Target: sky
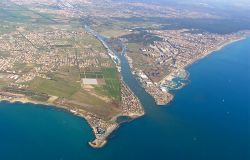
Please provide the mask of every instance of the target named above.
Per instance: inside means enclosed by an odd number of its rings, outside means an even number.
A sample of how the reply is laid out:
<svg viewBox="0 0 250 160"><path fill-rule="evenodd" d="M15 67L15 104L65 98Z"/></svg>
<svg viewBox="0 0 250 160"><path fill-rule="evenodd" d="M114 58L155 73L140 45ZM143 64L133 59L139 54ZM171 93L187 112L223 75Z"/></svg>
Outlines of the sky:
<svg viewBox="0 0 250 160"><path fill-rule="evenodd" d="M134 2L132 1L141 2L150 2L155 3L159 2L163 2L167 3L165 2L184 3L190 3L188 2L197 3L207 3L211 4L209 3L213 4L211 3L224 4L245 4L250 5L250 0L119 0L122 1L129 1Z"/></svg>

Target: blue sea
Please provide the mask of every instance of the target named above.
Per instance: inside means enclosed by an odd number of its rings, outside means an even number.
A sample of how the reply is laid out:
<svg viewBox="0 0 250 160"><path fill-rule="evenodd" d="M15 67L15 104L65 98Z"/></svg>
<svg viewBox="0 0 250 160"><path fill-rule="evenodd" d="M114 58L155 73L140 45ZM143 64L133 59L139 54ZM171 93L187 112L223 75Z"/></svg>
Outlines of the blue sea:
<svg viewBox="0 0 250 160"><path fill-rule="evenodd" d="M109 142L103 149L93 149L88 146L87 142L94 139L92 132L86 121L65 111L40 105L26 104L22 104L18 103L12 104L5 102L0 103L0 160L135 160L150 160L154 159L161 160L246 160L250 159L250 47L250 38L233 43L197 62L188 68L190 75L190 83L182 89L174 91L175 98L174 101L167 105L162 107L156 106L152 98L140 87L138 83L131 74L127 63L123 56L122 61L123 68L122 73L126 82L140 99L145 107L146 112L145 116L134 121L124 124L110 137Z"/></svg>

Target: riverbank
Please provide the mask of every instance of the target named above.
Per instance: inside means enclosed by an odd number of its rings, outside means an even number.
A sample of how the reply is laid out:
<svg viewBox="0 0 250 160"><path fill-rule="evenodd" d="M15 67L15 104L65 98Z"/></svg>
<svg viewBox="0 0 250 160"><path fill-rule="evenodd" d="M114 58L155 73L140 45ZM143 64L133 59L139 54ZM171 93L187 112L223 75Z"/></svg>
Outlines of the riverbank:
<svg viewBox="0 0 250 160"><path fill-rule="evenodd" d="M158 106L161 106L167 104L173 100L174 96L171 94L167 92L161 90L161 88L153 83L147 78L139 78L143 75L142 71L139 70L135 68L133 68L133 62L132 58L131 58L126 54L124 54L127 60L131 70L134 76L135 75L136 75L136 79L140 82L140 84L148 94L149 94L154 98L155 102Z"/></svg>
<svg viewBox="0 0 250 160"><path fill-rule="evenodd" d="M111 124L106 128L106 130L105 134L99 134L100 132L98 128L99 127L92 127L93 131L95 135L96 139L90 142L89 143L90 146L94 148L102 148L106 144L109 137L114 131L118 129L120 125L117 121L118 118L121 117L129 117L130 119L130 121L138 118L144 116L145 112L143 107L140 101L134 94L131 90L122 79L121 82L121 96L122 94L121 104L122 110L123 112L115 117L113 117L111 121L116 122ZM91 127L92 126L96 126L91 123L89 123ZM92 120L88 122L93 122L93 120Z"/></svg>
<svg viewBox="0 0 250 160"><path fill-rule="evenodd" d="M140 117L144 115L145 114L144 109L140 101L127 85L122 79L122 74L121 76L121 106L123 111L121 115L119 116L125 116L131 118L132 120ZM118 72L121 72L121 64L117 54L113 51L112 47L107 43L105 38L101 35L93 30L89 26L85 25L84 27L87 32L101 42L102 44L106 49L110 58L112 59L117 68ZM107 140L110 134L115 130L119 128L119 124L114 124L110 126L110 127L106 129L106 134L99 136L97 128L93 128L93 132L95 133L96 137L96 139L91 142L89 142L89 145L94 148L100 148L104 146L107 142ZM126 52L126 48L127 47L123 48L122 52ZM117 121L118 116L115 118Z"/></svg>
<svg viewBox="0 0 250 160"><path fill-rule="evenodd" d="M91 128L95 138L94 140L89 142L89 145L94 148L100 148L104 146L107 142L109 137L113 132L115 130L119 128L119 124L116 120L120 117L128 117L133 120L144 115L144 109L140 101L125 83L121 78L121 100L117 101L111 100L110 105L114 105L116 107L112 113L108 113L111 112L107 107L107 114L103 114L104 110L97 112L94 110L88 109L94 107L89 104L79 103L62 97L58 97L50 95L48 95L49 99L45 102L41 101L36 101L32 99L28 96L24 94L11 93L7 91L2 91L0 94L0 101L7 101L13 103L20 102L26 104L26 103L39 104L58 108L63 109L81 118L85 119ZM104 38L96 32L85 26L85 29L92 35L102 43L107 50L107 53L116 65L118 71L120 71L120 61L110 47L106 42ZM100 107L104 107L104 105L100 103ZM92 94L93 96L97 96Z"/></svg>
<svg viewBox="0 0 250 160"><path fill-rule="evenodd" d="M176 74L179 74L178 70L185 70L185 72L187 68L194 63L219 50L232 43L245 39L249 36L249 32L244 32L244 34L240 37L234 37L234 36L227 40L218 44L218 46L213 47L207 51L203 52L193 59L189 60L185 65L178 68L177 68L163 78L159 83L155 83L150 80L142 71L138 69L133 67L133 59L131 58L126 54L125 56L133 73L139 81L141 85L145 90L148 93L154 98L156 104L161 106L167 104L173 100L174 96L171 92L164 87L164 86L166 82L173 82L173 79L177 77ZM176 89L181 89L182 87L186 85L187 84L182 84L181 86Z"/></svg>
<svg viewBox="0 0 250 160"><path fill-rule="evenodd" d="M195 160L208 160L215 159L219 156L223 159L248 159L248 143L246 140L249 136L248 128L249 110L249 84L249 70L249 49L250 37L246 40L234 43L219 51L219 53L207 57L198 63L196 63L188 68L192 82L188 86L176 92L175 100L165 107L160 108L156 106L152 98L140 87L135 79L130 73L129 67L126 62L123 72L124 80L139 98L144 105L146 116L139 118L134 121L120 125L118 132L115 131L114 135L102 149L92 149L88 144L89 140L94 139L92 131L86 121L70 113L46 107L29 104L29 105L5 103L1 103L0 108L0 122L1 126L0 139L2 147L0 153L2 159L23 159L27 160L42 159L109 160L121 160L136 159L140 160L163 159L167 156L172 160L184 159L190 157ZM159 142L150 137L156 137L162 141Z"/></svg>

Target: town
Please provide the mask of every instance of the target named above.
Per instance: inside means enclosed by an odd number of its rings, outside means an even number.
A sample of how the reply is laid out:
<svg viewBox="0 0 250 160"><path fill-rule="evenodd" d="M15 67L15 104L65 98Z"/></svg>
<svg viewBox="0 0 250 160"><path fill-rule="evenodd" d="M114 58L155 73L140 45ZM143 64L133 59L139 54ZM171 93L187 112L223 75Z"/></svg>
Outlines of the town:
<svg viewBox="0 0 250 160"><path fill-rule="evenodd" d="M119 66L112 57L111 52L95 35L93 35L83 26L81 21L70 23L63 23L60 21L65 19L64 15L52 23L47 23L48 17L41 16L40 13L32 12L27 9L25 13L29 13L32 21L38 17L43 21L29 25L29 19L16 25L12 26L11 17L4 22L0 23L7 23L9 30L4 32L0 31L0 100L2 101L41 104L55 107L66 110L85 119L89 124L93 130L96 139L88 144L93 147L100 148L105 144L110 134L120 125L117 119L122 116L134 119L144 115L144 111L143 107L138 99L123 81L119 71ZM22 6L16 5L9 6L2 2L0 6L7 10L15 11L21 9L23 10ZM58 25L59 20L62 24Z"/></svg>
<svg viewBox="0 0 250 160"><path fill-rule="evenodd" d="M153 96L155 100L158 105L163 105L169 103L173 98L170 92L171 85L175 85L173 79L177 77L183 77L183 79L188 78L188 73L185 73L185 68L196 61L204 57L222 47L228 43L241 39L249 35L250 31L243 31L231 34L223 35L196 31L194 30L182 29L179 30L148 30L146 31L152 35L158 37L162 40L154 41L148 45L135 44L133 45L137 47L132 51L128 52L126 56L131 67L144 88L147 92ZM132 43L128 40L124 40L129 46L134 43Z"/></svg>
<svg viewBox="0 0 250 160"><path fill-rule="evenodd" d="M238 28L229 24L225 32L219 29L214 31L221 17L212 13L204 13L199 10L191 10L187 8L180 12L179 8L171 6L167 7L155 4L137 3L117 1L83 0L41 0L37 1L23 0L1 0L0 8L0 101L31 103L52 106L68 111L75 115L85 119L93 130L95 138L89 142L90 147L99 148L103 147L112 133L120 126L119 118L127 117L130 121L146 114L140 101L123 79L121 61L119 57L125 55L132 72L142 86L153 98L158 106L162 106L172 101L174 97L172 90L184 87L189 74L186 70L189 65L206 56L227 44L241 39L247 36L250 32L246 30L243 25ZM205 27L208 23L201 19L209 19L209 27ZM192 22L201 23L200 27L195 26ZM113 43L119 41L120 46ZM191 25L185 26L186 21Z"/></svg>

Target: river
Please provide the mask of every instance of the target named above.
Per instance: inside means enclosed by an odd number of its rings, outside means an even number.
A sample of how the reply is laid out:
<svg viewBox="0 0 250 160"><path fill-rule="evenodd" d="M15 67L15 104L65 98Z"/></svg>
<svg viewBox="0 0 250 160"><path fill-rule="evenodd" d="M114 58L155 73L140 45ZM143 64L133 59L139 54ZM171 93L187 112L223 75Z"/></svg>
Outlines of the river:
<svg viewBox="0 0 250 160"><path fill-rule="evenodd" d="M26 104L14 103L16 104L4 103L0 103L0 159L7 160L17 159L34 160L58 160L121 160L136 159L149 160L154 159L161 160L178 160L182 159L203 160L219 159L234 160L245 160L250 158L249 152L250 148L250 120L249 116L250 104L250 38L231 44L201 60L188 68L190 75L190 83L182 89L174 92L175 98L170 104L161 107L157 106L151 96L147 94L135 79L131 73L129 66L124 56L121 56L121 62L123 79L139 98L144 106L146 112L145 116L131 122L123 124L110 138L109 143L102 149L93 149L88 146L87 142L94 138L91 130L86 121L67 112L53 108L40 105Z"/></svg>

